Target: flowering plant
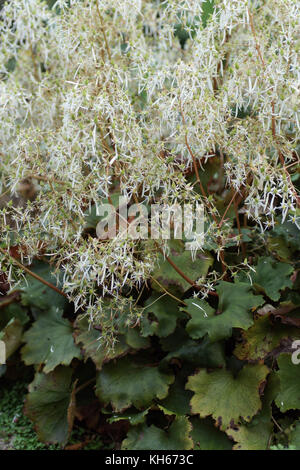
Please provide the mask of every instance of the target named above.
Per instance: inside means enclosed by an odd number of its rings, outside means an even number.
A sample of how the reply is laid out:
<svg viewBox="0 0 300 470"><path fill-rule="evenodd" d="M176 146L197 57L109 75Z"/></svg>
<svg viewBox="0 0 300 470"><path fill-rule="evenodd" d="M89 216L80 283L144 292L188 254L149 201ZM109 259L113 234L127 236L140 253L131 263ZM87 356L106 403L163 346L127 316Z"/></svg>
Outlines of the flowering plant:
<svg viewBox="0 0 300 470"><path fill-rule="evenodd" d="M212 343L231 337L233 328L248 329L253 323L248 313L264 303L263 296L248 293L253 287L276 303L280 297L280 289L292 288L298 274L294 259L299 248L295 243L300 231L299 158L300 13L298 0L70 0L15 0L6 2L1 10L0 33L1 204L0 241L2 281L16 291L24 288L25 273L73 304L78 338L87 346L81 330L95 328L97 339L112 355L126 329L142 328L142 336L161 335L162 325L150 327L147 315L152 304L159 304L161 295L182 308L182 315L190 315L187 330L193 339L208 337ZM195 239L192 252L185 251L183 241L151 238L135 239L122 233L120 197L127 198L128 217L124 227L135 223L136 214L129 215L132 204L149 207L155 204L167 206L203 205L205 235ZM102 204L110 204L117 215L117 231L107 240L97 237L96 225L103 219L95 209ZM198 385L208 380L204 373L189 379L189 388L197 393ZM208 325L198 321L196 311L209 318L218 298L219 306ZM255 388L265 380L267 368L257 365ZM70 363L65 357L45 366L46 374L57 365ZM199 399L192 402L193 411L207 417ZM41 275L46 262L57 279ZM119 412L128 405L116 397L113 405ZM36 360L25 350L25 363L36 364ZM171 383L172 379L156 375L153 380L159 382ZM101 393L109 395L103 380L98 386ZM225 416L221 428L226 430L231 420ZM232 312L226 302L226 295L232 296ZM248 353L240 350L239 359L249 359ZM251 418L257 411L259 405L252 403ZM130 402L139 408L139 398ZM71 360L80 353L72 351Z"/></svg>

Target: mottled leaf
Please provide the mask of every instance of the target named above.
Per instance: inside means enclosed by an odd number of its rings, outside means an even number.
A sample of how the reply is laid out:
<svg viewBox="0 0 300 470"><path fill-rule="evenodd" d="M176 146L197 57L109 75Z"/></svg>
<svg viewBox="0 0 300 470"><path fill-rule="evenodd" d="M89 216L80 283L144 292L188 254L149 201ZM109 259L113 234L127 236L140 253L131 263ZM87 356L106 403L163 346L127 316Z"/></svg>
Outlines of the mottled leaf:
<svg viewBox="0 0 300 470"><path fill-rule="evenodd" d="M272 322L269 316L264 316L256 319L253 326L246 331L242 333L242 341L235 349L234 353L240 360L256 360L263 359L280 344L281 340L285 338L298 339L300 338L300 331L295 328Z"/></svg>

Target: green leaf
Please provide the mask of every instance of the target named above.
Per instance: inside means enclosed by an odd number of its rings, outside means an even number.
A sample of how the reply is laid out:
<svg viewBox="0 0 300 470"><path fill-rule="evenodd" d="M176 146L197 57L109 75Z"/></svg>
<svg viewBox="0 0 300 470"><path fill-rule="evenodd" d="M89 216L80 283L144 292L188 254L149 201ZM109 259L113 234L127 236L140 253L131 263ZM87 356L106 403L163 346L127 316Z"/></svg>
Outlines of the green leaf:
<svg viewBox="0 0 300 470"><path fill-rule="evenodd" d="M124 334L124 337L127 344L129 346L133 349L139 350L148 348L150 346L150 342L149 339L142 336L140 331L138 327L133 328L127 327Z"/></svg>
<svg viewBox="0 0 300 470"><path fill-rule="evenodd" d="M300 246L300 231L296 225L297 224L291 223L293 222L286 221L282 224L279 220L276 226L275 224L275 228L270 232L282 237L286 240L287 245L294 251L299 250Z"/></svg>
<svg viewBox="0 0 300 470"><path fill-rule="evenodd" d="M91 326L87 317L83 317L76 322L76 327L74 335L75 341L77 345L82 346L83 353L85 360L91 358L99 371L102 367L103 363L107 362L112 359L116 358L125 353L131 348L126 344L124 336L118 336L118 337L113 349L107 349L99 340L100 332Z"/></svg>
<svg viewBox="0 0 300 470"><path fill-rule="evenodd" d="M274 253L275 253L280 260L281 261L285 262L286 261L290 261L292 257L292 252L287 245L286 240L282 237L268 237L266 242L267 246L269 252Z"/></svg>
<svg viewBox="0 0 300 470"><path fill-rule="evenodd" d="M297 410L300 409L300 364L297 365L293 364L291 354L282 354L278 357L277 361L279 369L276 373L279 378L280 382L280 390L277 396L276 400L276 404L282 412L293 409Z"/></svg>
<svg viewBox="0 0 300 470"><path fill-rule="evenodd" d="M206 301L197 299L189 299L185 300L187 307L181 308L190 314L191 318L187 324L186 330L193 339L202 338L207 334L212 342L220 341L220 340L231 337L233 328L237 328L248 329L253 323L253 314L250 312L265 301L262 296L253 295L250 284L238 282L234 284L232 283L221 281L216 289L219 295L218 315L214 310Z"/></svg>
<svg viewBox="0 0 300 470"><path fill-rule="evenodd" d="M255 268L257 273L251 274L253 284L259 291L263 291L268 297L274 301L278 301L280 297L280 291L287 287L292 288L292 282L290 276L293 271L293 266L285 263L279 262L270 257L261 257L258 262L257 266Z"/></svg>
<svg viewBox="0 0 300 470"><path fill-rule="evenodd" d="M74 406L71 385L72 369L64 367L59 367L49 374L37 373L33 381L29 387L29 393L27 396L25 406L25 414L34 422L39 439L44 442L65 444L71 431L72 419L70 419L70 412Z"/></svg>
<svg viewBox="0 0 300 470"><path fill-rule="evenodd" d="M80 349L76 346L72 335L73 331L72 326L68 320L62 317L62 311L57 308L53 307L50 310L44 313L34 322L32 327L24 334L24 340L27 344L21 349L22 358L26 365L39 364L45 364L44 369L45 374L51 371L58 365L61 364L66 366L70 364L73 358L81 358Z"/></svg>
<svg viewBox="0 0 300 470"><path fill-rule="evenodd" d="M242 333L243 339L241 343L235 348L234 354L241 360L258 360L263 359L271 352L280 345L281 340L285 338L298 339L300 338L300 330L280 323L273 323L268 315L265 316L255 319L254 325L245 332Z"/></svg>
<svg viewBox="0 0 300 470"><path fill-rule="evenodd" d="M190 418L190 421L192 425L192 429L191 436L193 440L194 444L194 450L232 450L232 442L228 438L225 433L218 430L215 426L213 422L210 418L205 419L201 419L195 416Z"/></svg>
<svg viewBox="0 0 300 470"><path fill-rule="evenodd" d="M67 303L66 298L45 285L38 280L26 274L26 282L21 285L22 293L21 297L23 305L38 308L42 310L46 310L53 306L62 309L64 309ZM53 268L48 264L39 261L30 266L30 270L48 282L56 286L57 282L56 277L52 274Z"/></svg>
<svg viewBox="0 0 300 470"><path fill-rule="evenodd" d="M209 268L213 262L212 256L207 252L203 253L199 251L197 252L195 261L192 261L190 250L184 250L184 242L177 240L170 240L170 247L171 251L169 257L184 274L194 281L202 276L206 276ZM179 274L174 269L167 260L166 261L161 253L158 260L159 264L152 276L159 281L162 286L172 293L182 293L192 286ZM152 282L153 289L163 293L163 290L154 282Z"/></svg>
<svg viewBox="0 0 300 470"><path fill-rule="evenodd" d="M104 365L97 378L96 389L96 394L101 402L106 404L110 403L117 413L133 405L138 409L147 407L153 399L157 398L162 399L167 395L169 386L174 380L173 375L162 372L156 367L150 367L142 363L137 363L127 357L119 359L116 363L109 363Z"/></svg>
<svg viewBox="0 0 300 470"><path fill-rule="evenodd" d="M193 448L193 442L190 436L191 426L187 418L185 417L176 417L167 431L165 431L153 425L149 427L145 425L132 428L129 432L127 437L122 444L122 450L188 450Z"/></svg>
<svg viewBox="0 0 300 470"><path fill-rule="evenodd" d="M0 306L0 330L4 328L13 318L18 319L23 326L29 321L29 317L26 311L26 309L19 304L15 302L2 309Z"/></svg>
<svg viewBox="0 0 300 470"><path fill-rule="evenodd" d="M179 343L176 349L171 351L163 360L162 362L165 363L169 362L176 358L181 360L181 361L189 363L197 367L205 367L210 368L219 367L225 365L224 346L221 342L215 343L212 344L207 338L202 339L204 340L198 342L188 339L182 343Z"/></svg>
<svg viewBox="0 0 300 470"><path fill-rule="evenodd" d="M153 294L145 303L145 307L141 322L141 331L144 337L155 335L161 337L165 337L173 333L176 327L177 320L181 315L178 309L178 303L174 299L167 296L162 296L158 294Z"/></svg>
<svg viewBox="0 0 300 470"><path fill-rule="evenodd" d="M279 381L275 374L271 373L268 379L268 383L264 391L262 402L262 410L253 419L249 424L241 424L240 426L228 429L225 433L237 442L232 449L236 450L267 450L270 442L270 437L273 430L272 415L272 410L271 405L278 392Z"/></svg>
<svg viewBox="0 0 300 470"><path fill-rule="evenodd" d="M160 341L159 341L163 351L167 352L172 351L176 351L184 345L190 339L185 330L182 326L179 325L172 334L165 338L161 338Z"/></svg>
<svg viewBox="0 0 300 470"><path fill-rule="evenodd" d="M186 378L183 372L178 372L176 376L175 382L170 386L168 396L163 400L159 406L159 408L167 414L174 414L178 416L186 415L190 413L190 401L193 393L185 389Z"/></svg>
<svg viewBox="0 0 300 470"><path fill-rule="evenodd" d="M196 298L186 299L185 302L187 306L180 309L187 312L188 312L191 317L186 326L186 330L189 335L194 339L198 339L203 337L214 327L208 328L208 322L211 324L215 315L215 311L205 300L201 300Z"/></svg>
<svg viewBox="0 0 300 470"><path fill-rule="evenodd" d="M272 425L271 421L265 422L254 418L254 425L243 425L236 429L231 429L226 433L236 441L236 443L233 447L234 450L267 450L270 437L272 430Z"/></svg>
<svg viewBox="0 0 300 470"><path fill-rule="evenodd" d="M195 393L191 401L191 407L194 414L199 414L202 418L212 415L219 427L223 430L238 423L241 418L248 422L261 408L261 404L259 392L260 386L264 382L269 371L267 367L263 365L245 365L235 378L230 371L224 370L219 370L208 373L206 370L202 370L189 378L186 388L193 391Z"/></svg>

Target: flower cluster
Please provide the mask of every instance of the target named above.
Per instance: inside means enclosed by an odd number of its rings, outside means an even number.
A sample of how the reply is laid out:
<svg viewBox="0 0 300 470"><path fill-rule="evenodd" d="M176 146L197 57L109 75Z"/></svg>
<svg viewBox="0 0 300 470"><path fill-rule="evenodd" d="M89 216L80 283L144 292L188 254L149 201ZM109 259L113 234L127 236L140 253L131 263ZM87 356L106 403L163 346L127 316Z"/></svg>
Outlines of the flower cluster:
<svg viewBox="0 0 300 470"><path fill-rule="evenodd" d="M220 198L251 222L253 231L264 231L274 226L278 218L291 221L299 227L299 197L296 190L300 123L299 108L300 60L300 5L296 0L59 0L50 8L45 0L10 0L0 11L0 74L1 247L18 246L21 263L30 264L35 256L43 256L53 263L53 269L63 270L63 289L78 309L84 309L93 320L102 309L102 298L109 296L121 305L124 294L148 281L155 267L159 250L151 239L137 242L119 237L103 242L86 228L86 218L96 204L120 194L135 202L173 204L193 203L198 200L204 204L207 224L206 241L208 248L216 251L220 260L227 243L241 244L241 235L232 236L232 220L226 217L227 209L220 207ZM9 257L1 259L1 269L9 273L9 282L16 276ZM210 192L202 187L208 167L211 172Z"/></svg>

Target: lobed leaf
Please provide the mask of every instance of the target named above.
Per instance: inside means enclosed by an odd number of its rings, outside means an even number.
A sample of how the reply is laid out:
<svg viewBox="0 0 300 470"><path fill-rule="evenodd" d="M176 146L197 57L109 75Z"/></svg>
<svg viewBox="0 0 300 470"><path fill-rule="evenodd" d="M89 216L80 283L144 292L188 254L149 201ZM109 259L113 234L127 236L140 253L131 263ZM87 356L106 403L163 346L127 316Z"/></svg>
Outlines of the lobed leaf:
<svg viewBox="0 0 300 470"><path fill-rule="evenodd" d="M280 297L280 291L288 287L291 288L292 284L290 277L293 271L293 267L292 265L276 261L270 257L261 257L258 262L257 266L255 267L256 273L251 275L253 283L259 290L264 292L270 299L274 301L278 301Z"/></svg>
<svg viewBox="0 0 300 470"><path fill-rule="evenodd" d="M47 373L53 371L57 365L69 365L73 358L81 359L81 352L74 342L72 325L67 319L62 318L62 311L57 308L53 307L44 313L34 322L32 327L24 334L24 340L26 344L21 350L22 358L26 365L40 364L44 364L44 372Z"/></svg>
<svg viewBox="0 0 300 470"><path fill-rule="evenodd" d="M225 430L230 426L237 425L242 418L245 422L250 422L253 416L260 410L262 405L259 391L269 372L266 366L258 364L259 365L245 365L235 378L231 372L223 369L210 372L202 370L189 378L186 388L193 391L194 395L191 401L191 405L192 413L199 414L202 419L211 415L215 420L220 429Z"/></svg>
<svg viewBox="0 0 300 470"><path fill-rule="evenodd" d="M187 324L186 329L190 336L195 339L202 338L207 334L212 342L220 341L231 336L233 328L240 328L246 330L253 325L253 316L251 312L265 301L262 296L254 295L251 291L251 285L239 282L233 284L222 280L217 287L219 298L218 313L205 301L198 299L189 299L185 300L187 307L181 308L190 314L191 318Z"/></svg>

